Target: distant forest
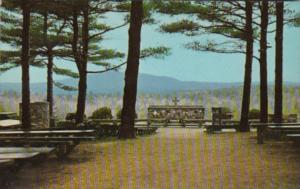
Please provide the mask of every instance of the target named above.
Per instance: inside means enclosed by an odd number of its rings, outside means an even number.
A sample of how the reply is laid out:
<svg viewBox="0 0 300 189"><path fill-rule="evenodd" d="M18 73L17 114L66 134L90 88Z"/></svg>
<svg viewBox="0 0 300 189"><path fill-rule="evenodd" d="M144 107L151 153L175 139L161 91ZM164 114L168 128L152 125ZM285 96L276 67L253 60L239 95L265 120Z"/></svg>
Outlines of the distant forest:
<svg viewBox="0 0 300 189"><path fill-rule="evenodd" d="M191 91L180 91L166 94L150 93L139 93L137 100L136 108L139 118L146 118L147 114L147 107L150 105L168 105L173 103L172 100L176 95L180 100L179 105L203 105L206 109L206 118L211 118L211 106L224 106L228 107L233 111L235 119L238 119L240 115L240 108L242 101L242 87L233 87L231 88L217 89L213 90ZM90 115L95 110L101 107L110 107L114 116L116 116L116 112L122 108L122 94L118 93L108 94L94 94L90 92L87 96L87 104L86 115ZM300 104L300 87L288 86L283 88L283 114L299 114ZM76 95L56 95L54 108L55 114L58 118L64 118L67 113L76 111L76 102L77 98ZM13 91L5 91L0 93L0 110L9 111L18 111L21 95ZM259 86L252 87L250 109L259 109L259 98L260 94ZM269 87L269 113L272 114L274 107L274 87ZM45 95L39 94L32 94L32 101L40 101L45 100Z"/></svg>

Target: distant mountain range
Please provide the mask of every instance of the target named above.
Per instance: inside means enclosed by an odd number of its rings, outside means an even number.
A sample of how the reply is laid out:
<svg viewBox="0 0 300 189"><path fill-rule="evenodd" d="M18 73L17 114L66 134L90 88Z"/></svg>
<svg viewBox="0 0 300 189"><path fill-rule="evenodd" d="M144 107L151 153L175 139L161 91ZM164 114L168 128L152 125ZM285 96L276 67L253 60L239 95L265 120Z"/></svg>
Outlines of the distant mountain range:
<svg viewBox="0 0 300 189"><path fill-rule="evenodd" d="M217 89L234 87L238 87L242 85L242 83L226 83L206 82L186 81L182 81L169 77L161 76L157 76L146 74L141 73L139 76L138 91L145 93L168 93L177 91L204 90L211 89ZM122 93L124 84L124 72L110 72L99 74L90 74L88 77L88 92L91 92L95 94L101 94ZM21 92L21 83L0 83L0 91L12 91ZM31 83L31 89L32 93L46 93L46 83ZM65 80L58 81L64 84L75 87L77 86L78 80L76 79L65 79ZM54 89L55 94L75 94L76 92L65 91L56 87ZM300 86L300 83L287 83L290 85L296 86Z"/></svg>

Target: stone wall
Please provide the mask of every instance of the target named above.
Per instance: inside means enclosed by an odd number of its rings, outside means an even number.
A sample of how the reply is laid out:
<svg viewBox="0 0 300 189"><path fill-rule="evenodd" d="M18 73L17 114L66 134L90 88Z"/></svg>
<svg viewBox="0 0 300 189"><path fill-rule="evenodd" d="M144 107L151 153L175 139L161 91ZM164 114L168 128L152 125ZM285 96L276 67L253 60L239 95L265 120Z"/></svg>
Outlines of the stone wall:
<svg viewBox="0 0 300 189"><path fill-rule="evenodd" d="M34 102L30 104L31 112L32 129L33 128L49 128L50 119L49 114L49 103L47 102ZM22 114L21 102L19 105L20 113L20 118Z"/></svg>

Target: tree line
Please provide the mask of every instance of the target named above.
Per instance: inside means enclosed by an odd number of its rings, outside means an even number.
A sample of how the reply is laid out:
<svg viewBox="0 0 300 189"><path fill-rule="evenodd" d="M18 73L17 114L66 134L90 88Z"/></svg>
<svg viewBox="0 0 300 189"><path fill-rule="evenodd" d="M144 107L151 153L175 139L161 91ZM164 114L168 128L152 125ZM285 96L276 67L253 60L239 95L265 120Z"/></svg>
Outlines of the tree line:
<svg viewBox="0 0 300 189"><path fill-rule="evenodd" d="M168 33L182 33L189 36L196 36L203 35L203 31L206 33L219 35L225 38L225 41L208 41L205 43L197 41L186 44L187 48L198 51L205 51L219 53L238 53L245 54L245 67L243 91L243 97L241 111L240 125L239 130L243 132L251 130L248 123L249 117L249 112L251 88L251 80L253 59L258 60L260 67L260 122L265 123L268 121L268 94L267 67L268 33L276 32L275 45L276 52L275 71L275 97L274 122L282 122L282 90L283 80L282 76L283 70L283 28L285 24L299 26L299 16L284 6L284 1L280 0L271 2L266 0L258 1L232 1L230 0L222 2L213 1L209 2L203 2L179 1L169 2L161 1L162 6L160 12L174 15L183 14L196 16L197 20L193 19L185 19L171 23L165 24L161 26L161 30ZM253 46L257 40L259 44L259 57L255 56L253 52ZM268 26L275 24L275 31L268 30Z"/></svg>
<svg viewBox="0 0 300 189"><path fill-rule="evenodd" d="M35 66L47 68L47 100L50 104L49 108L50 116L53 117L53 85L69 90L78 90L76 118L76 124L83 123L87 91L87 74L101 73L126 66L124 82L123 104L121 116L120 138L134 138L134 125L139 66L141 60L148 57L162 58L170 53L170 49L163 46L141 49L141 32L143 24L156 24L154 14L179 15L191 16L196 19L184 19L174 22L160 25L160 31L168 33L181 33L192 37L206 34L221 35L225 41L215 41L209 40L205 43L194 41L185 45L186 48L198 51L206 51L218 53L240 53L245 54L245 69L240 124L240 132L249 131L248 119L250 104L252 66L254 59L259 61L260 67L260 121L264 123L268 121L268 95L267 66L268 32L276 32L276 40L275 101L274 116L276 122L282 122L282 93L283 41L283 28L285 24L291 24L299 27L299 16L285 8L283 1L270 2L265 0L255 2L250 0L242 1L212 1L208 2L194 1L163 1L159 0L149 1L137 0L127 1L93 0L52 0L48 1L36 0L3 0L1 11L1 42L9 46L8 50L0 50L0 72L19 66L22 68L22 125L24 129L30 129L31 125L30 112L30 103L29 66ZM128 53L120 52L113 49L108 49L101 46L101 41L105 40L105 34L128 25ZM53 80L53 73L78 78L78 85L76 89ZM119 25L110 25L100 20L109 12L124 15L123 23ZM67 61L76 65L76 71L59 67L59 59ZM255 41L259 41L259 58L252 52ZM103 68L98 70L89 70L88 64L93 64ZM269 31L268 26L276 24L275 31Z"/></svg>

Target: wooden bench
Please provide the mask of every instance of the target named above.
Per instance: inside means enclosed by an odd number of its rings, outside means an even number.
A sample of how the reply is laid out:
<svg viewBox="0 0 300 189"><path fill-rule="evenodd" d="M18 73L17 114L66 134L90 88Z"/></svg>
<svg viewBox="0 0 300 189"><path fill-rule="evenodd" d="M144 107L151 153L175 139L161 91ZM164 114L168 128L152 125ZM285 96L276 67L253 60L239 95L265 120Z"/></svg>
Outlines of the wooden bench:
<svg viewBox="0 0 300 189"><path fill-rule="evenodd" d="M0 120L0 129L9 129L18 128L21 124L19 120L7 119L5 120Z"/></svg>
<svg viewBox="0 0 300 189"><path fill-rule="evenodd" d="M0 163L1 167L13 166L14 163L18 163L23 162L29 159L42 156L47 155L53 151L55 150L55 148L43 147L38 147L40 148L34 147L0 147Z"/></svg>
<svg viewBox="0 0 300 189"><path fill-rule="evenodd" d="M268 130L269 128L270 130L280 132L284 134L296 133L300 133L300 124L298 125L284 125L286 124L279 126L268 126Z"/></svg>
<svg viewBox="0 0 300 189"><path fill-rule="evenodd" d="M39 152L29 152L25 153L25 152L23 153L6 153L2 154L1 152L0 156L0 160L13 159L15 160L20 159L27 159L32 158L40 154Z"/></svg>
<svg viewBox="0 0 300 189"><path fill-rule="evenodd" d="M298 144L300 144L300 134L287 134L287 138L293 141Z"/></svg>
<svg viewBox="0 0 300 189"><path fill-rule="evenodd" d="M221 107L212 107L212 118L211 122L205 123L204 125L206 129L207 133L212 133L217 131L221 131L224 129L233 129L237 130L239 126L239 121L233 120L233 114L227 108Z"/></svg>
<svg viewBox="0 0 300 189"><path fill-rule="evenodd" d="M95 140L95 130L32 130L28 131L18 130L13 130L9 131L0 131L0 146L16 146L45 147L56 147L56 153L58 157L63 157L68 155L74 147L80 143L80 141L89 140Z"/></svg>
<svg viewBox="0 0 300 189"><path fill-rule="evenodd" d="M10 174L12 170L12 168L15 164L15 161L12 159L0 159L0 188L1 188L6 185L7 182L10 178L11 180L11 174Z"/></svg>
<svg viewBox="0 0 300 189"><path fill-rule="evenodd" d="M0 187L5 186L15 173L17 171L21 168L23 164L33 159L40 157L40 155L49 152L53 150L54 149L46 149L48 150L43 149L42 152L35 152L40 150L34 149L36 151L26 151L25 149L13 148L9 148L7 149L1 148L0 157ZM33 149L29 149L32 150L34 150Z"/></svg>
<svg viewBox="0 0 300 189"><path fill-rule="evenodd" d="M102 125L108 125L112 126L110 125L119 126L121 123L121 119L91 119L87 120L87 122L88 125L92 124L97 125L95 124ZM140 126L147 126L147 121L149 120L145 119L135 119L135 125Z"/></svg>
<svg viewBox="0 0 300 189"><path fill-rule="evenodd" d="M221 131L224 129L235 129L233 130L237 131L239 126L239 121L237 121L233 122L229 123L231 124L227 123L228 124L224 123L220 125L216 124L218 125L212 125L212 123L205 123L204 126L206 129L207 133L212 133L218 131L220 132Z"/></svg>
<svg viewBox="0 0 300 189"><path fill-rule="evenodd" d="M136 136L137 135L149 135L155 133L158 128L156 127L135 127Z"/></svg>
<svg viewBox="0 0 300 189"><path fill-rule="evenodd" d="M0 159L0 170L3 168L5 168L9 166L13 165L14 161L13 159Z"/></svg>
<svg viewBox="0 0 300 189"><path fill-rule="evenodd" d="M26 153L37 152L43 154L48 154L56 149L52 147L0 147L0 154L9 153Z"/></svg>
<svg viewBox="0 0 300 189"><path fill-rule="evenodd" d="M277 132L282 132L283 134L292 133L300 133L300 123L254 123L249 125L254 126L260 128L264 127L268 129L269 130Z"/></svg>
<svg viewBox="0 0 300 189"><path fill-rule="evenodd" d="M232 120L233 116L232 112L227 108L221 107L212 107L212 118L211 123L207 123L204 125L208 133L212 133L216 131L221 131L224 129L233 129L237 130L239 126L239 121Z"/></svg>
<svg viewBox="0 0 300 189"><path fill-rule="evenodd" d="M109 120L105 119L104 120L100 119L91 119L87 121L86 120L84 128L88 128L96 131L97 138L98 137L117 137L119 134L120 124L121 120L119 119L113 119ZM135 129L136 135L144 135L142 134L147 133L151 134L156 132L155 131L157 130L157 127L150 127L147 123L148 120L146 119L135 119Z"/></svg>
<svg viewBox="0 0 300 189"><path fill-rule="evenodd" d="M0 131L0 135L4 134L6 135L10 135L10 134L14 135L18 134L21 135L25 135L30 134L30 135L34 134L43 135L64 135L81 134L94 133L94 130L28 130L30 131L22 130L11 130L7 131Z"/></svg>
<svg viewBox="0 0 300 189"><path fill-rule="evenodd" d="M280 136L290 134L300 134L300 123L255 123L250 125L253 126L257 127L257 139L259 144L262 144L264 139L264 130L267 129L272 132L279 135Z"/></svg>
<svg viewBox="0 0 300 189"><path fill-rule="evenodd" d="M31 159L35 158L40 157L41 153L37 152L16 152L12 153L0 153L0 160L4 160L4 162L8 160L15 162L10 166L14 166L14 168L18 168L20 167L26 162Z"/></svg>
<svg viewBox="0 0 300 189"><path fill-rule="evenodd" d="M15 112L0 112L0 120L15 119L17 118L17 113Z"/></svg>

